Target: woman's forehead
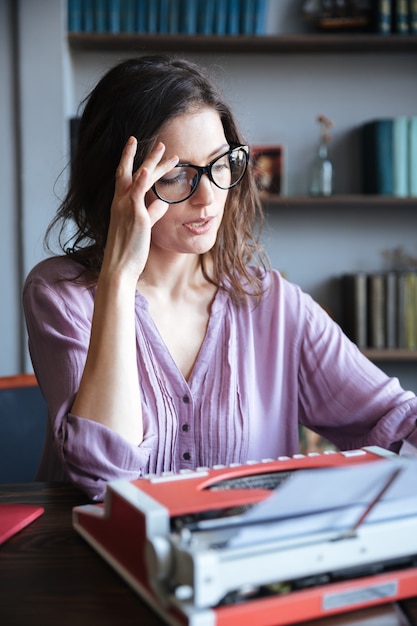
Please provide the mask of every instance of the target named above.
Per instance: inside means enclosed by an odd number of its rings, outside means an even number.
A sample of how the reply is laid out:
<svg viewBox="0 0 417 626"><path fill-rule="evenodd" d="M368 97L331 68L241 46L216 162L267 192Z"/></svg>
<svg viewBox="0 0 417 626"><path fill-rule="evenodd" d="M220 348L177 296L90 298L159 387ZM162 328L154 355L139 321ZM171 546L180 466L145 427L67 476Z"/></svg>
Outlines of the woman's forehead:
<svg viewBox="0 0 417 626"><path fill-rule="evenodd" d="M158 135L158 139L164 143L169 154L173 151L182 160L186 159L190 160L193 156L206 158L210 156L214 156L222 149L228 146L226 139L222 122L219 113L213 109L206 107L196 111L188 112L181 114L166 122L161 129Z"/></svg>

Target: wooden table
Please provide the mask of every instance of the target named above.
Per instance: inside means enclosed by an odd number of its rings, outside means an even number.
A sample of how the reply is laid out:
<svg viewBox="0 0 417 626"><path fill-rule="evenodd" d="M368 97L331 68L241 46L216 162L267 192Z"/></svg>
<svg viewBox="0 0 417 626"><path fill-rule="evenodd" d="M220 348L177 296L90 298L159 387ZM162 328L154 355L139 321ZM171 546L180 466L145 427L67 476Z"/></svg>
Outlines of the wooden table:
<svg viewBox="0 0 417 626"><path fill-rule="evenodd" d="M73 506L88 503L86 497L73 486L40 483L0 485L0 502L30 503L42 505L46 512L26 528L0 546L0 624L6 626L38 625L43 626L107 626L122 626L132 624L142 626L162 626L161 620L119 576L72 528L71 512ZM403 603L385 605L348 614L309 622L309 626L417 626L417 598Z"/></svg>

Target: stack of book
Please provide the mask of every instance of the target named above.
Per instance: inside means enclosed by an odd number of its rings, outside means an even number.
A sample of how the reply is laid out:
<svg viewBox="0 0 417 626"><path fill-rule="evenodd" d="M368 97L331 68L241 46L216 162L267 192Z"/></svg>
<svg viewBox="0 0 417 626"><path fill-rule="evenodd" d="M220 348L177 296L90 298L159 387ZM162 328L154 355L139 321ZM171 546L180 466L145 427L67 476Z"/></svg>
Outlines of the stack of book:
<svg viewBox="0 0 417 626"><path fill-rule="evenodd" d="M372 0L374 5L375 15L374 21L375 27L375 31L381 34L417 34L417 0Z"/></svg>
<svg viewBox="0 0 417 626"><path fill-rule="evenodd" d="M417 0L304 0L302 12L307 21L314 22L317 28L338 31L347 30L353 32L363 30L374 32L383 35L399 34L400 35L417 34Z"/></svg>
<svg viewBox="0 0 417 626"><path fill-rule="evenodd" d="M399 197L417 196L417 116L399 116L394 118L378 119L367 122L361 127L363 190L364 194L376 194L391 195Z"/></svg>
<svg viewBox="0 0 417 626"><path fill-rule="evenodd" d="M391 271L370 273L360 272L346 274L342 276L342 305L343 317L341 325L347 336L362 349L370 348L379 349L402 349L417 350L417 270L412 269L401 271Z"/></svg>
<svg viewBox="0 0 417 626"><path fill-rule="evenodd" d="M128 32L133 33L164 34L249 35L265 35L266 25L267 0L68 0L68 31L73 32L110 33Z"/></svg>

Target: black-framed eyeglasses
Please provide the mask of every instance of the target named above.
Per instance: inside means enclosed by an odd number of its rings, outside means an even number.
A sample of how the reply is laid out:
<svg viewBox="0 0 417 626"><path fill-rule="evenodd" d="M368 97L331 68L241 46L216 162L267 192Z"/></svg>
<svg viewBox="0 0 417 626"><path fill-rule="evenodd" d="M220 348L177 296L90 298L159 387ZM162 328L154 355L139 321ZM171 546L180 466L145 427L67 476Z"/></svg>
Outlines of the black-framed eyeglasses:
<svg viewBox="0 0 417 626"><path fill-rule="evenodd" d="M246 172L249 160L249 147L244 145L231 148L204 166L199 166L186 163L179 163L152 186L153 191L159 199L170 204L180 203L190 198L197 188L203 174L207 174L210 181L220 189L227 190L237 185L241 180Z"/></svg>

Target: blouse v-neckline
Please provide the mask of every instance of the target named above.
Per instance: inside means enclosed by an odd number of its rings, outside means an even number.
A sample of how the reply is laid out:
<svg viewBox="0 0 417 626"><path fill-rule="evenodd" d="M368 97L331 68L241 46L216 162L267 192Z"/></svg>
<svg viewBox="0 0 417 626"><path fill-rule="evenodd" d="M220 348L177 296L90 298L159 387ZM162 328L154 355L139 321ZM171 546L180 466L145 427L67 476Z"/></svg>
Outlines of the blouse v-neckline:
<svg viewBox="0 0 417 626"><path fill-rule="evenodd" d="M137 322L140 326L143 334L148 339L150 347L160 363L162 368L168 371L170 377L174 375L176 381L182 385L186 385L190 390L193 388L197 389L208 368L212 353L212 346L216 339L220 330L225 308L226 300L226 294L223 290L218 289L211 304L209 318L205 335L188 380L184 376L179 368L165 342L149 311L149 305L147 299L138 290L136 293L136 307L141 310L141 315L137 315Z"/></svg>

